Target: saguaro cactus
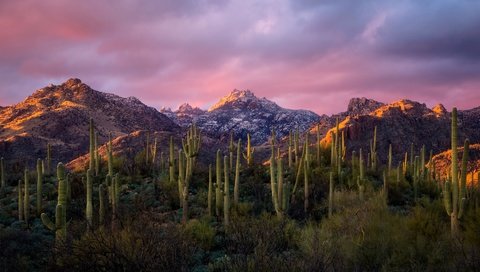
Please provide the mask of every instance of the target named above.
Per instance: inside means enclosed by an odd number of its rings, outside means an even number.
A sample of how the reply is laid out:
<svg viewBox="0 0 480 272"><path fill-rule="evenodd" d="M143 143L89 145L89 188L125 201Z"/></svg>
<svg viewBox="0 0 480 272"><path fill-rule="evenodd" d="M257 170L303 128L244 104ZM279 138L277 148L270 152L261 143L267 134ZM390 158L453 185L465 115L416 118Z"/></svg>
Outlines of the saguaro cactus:
<svg viewBox="0 0 480 272"><path fill-rule="evenodd" d="M223 202L223 198L221 197L222 177L222 169L221 154L220 150L217 150L216 159L216 179L215 190L216 212L216 216L219 217L222 209Z"/></svg>
<svg viewBox="0 0 480 272"><path fill-rule="evenodd" d="M89 228L92 228L93 224L93 212L92 197L93 191L92 170L88 168L86 175L86 181L87 179L86 186L86 218L88 225Z"/></svg>
<svg viewBox="0 0 480 272"><path fill-rule="evenodd" d="M212 210L212 201L213 195L212 172L212 167L210 163L209 168L208 186L208 201L207 206L208 204L208 215L211 217L213 215Z"/></svg>
<svg viewBox="0 0 480 272"><path fill-rule="evenodd" d="M239 192L240 174L240 170L241 164L240 160L241 148L241 139L239 139L237 145L237 149L236 164L235 171L234 190L234 206L237 206L239 201Z"/></svg>
<svg viewBox="0 0 480 272"><path fill-rule="evenodd" d="M91 169L94 173L95 169L95 144L94 127L93 118L90 118L89 129L89 136L90 140L89 151L90 160L89 161L89 169Z"/></svg>
<svg viewBox="0 0 480 272"><path fill-rule="evenodd" d="M198 156L201 140L200 133L194 123L187 133L186 138L182 140L183 151L185 155L186 160L185 165L185 169L179 170L179 172L185 171L185 174L182 186L183 190L182 194L183 196L183 202L182 206L183 208L182 221L185 225L188 219L188 196L189 186L190 180L192 175L196 157Z"/></svg>
<svg viewBox="0 0 480 272"><path fill-rule="evenodd" d="M43 180L42 167L42 163L41 159L37 159L37 164L36 168L37 176L37 184L36 189L37 187L36 194L36 208L37 216L41 216L42 210L42 194Z"/></svg>
<svg viewBox="0 0 480 272"><path fill-rule="evenodd" d="M29 219L30 215L30 203L29 180L29 173L27 167L24 172L24 182L25 186L24 191L24 219L27 224L28 224Z"/></svg>
<svg viewBox="0 0 480 272"><path fill-rule="evenodd" d="M23 216L24 211L23 198L22 182L20 179L18 182L17 193L18 191L18 217L19 221L22 221L24 217Z"/></svg>
<svg viewBox="0 0 480 272"><path fill-rule="evenodd" d="M333 206L334 188L334 181L333 172L330 172L330 176L329 191L329 197L328 202L329 200L328 211L328 216L331 217L333 213Z"/></svg>
<svg viewBox="0 0 480 272"><path fill-rule="evenodd" d="M51 175L52 173L51 174L52 169L51 162L52 162L51 157L51 147L50 143L47 143L47 157L46 159L47 167L46 171L47 175Z"/></svg>
<svg viewBox="0 0 480 272"><path fill-rule="evenodd" d="M390 176L392 169L392 146L390 143L389 147L388 156L388 173Z"/></svg>
<svg viewBox="0 0 480 272"><path fill-rule="evenodd" d="M169 179L171 183L174 183L175 181L175 170L174 153L173 136L170 137L169 146Z"/></svg>
<svg viewBox="0 0 480 272"><path fill-rule="evenodd" d="M66 227L66 198L67 198L66 194L65 173L65 168L63 164L59 163L57 167L58 190L58 194L56 210L55 217L55 223L54 225L47 215L48 214L42 213L41 218L44 225L48 228L56 233L56 241L60 242L65 240L67 232Z"/></svg>
<svg viewBox="0 0 480 272"><path fill-rule="evenodd" d="M360 149L359 152L359 175L357 179L357 183L359 192L359 197L362 202L364 199L365 184L364 173L364 164L362 152L362 149Z"/></svg>
<svg viewBox="0 0 480 272"><path fill-rule="evenodd" d="M253 155L255 150L252 146L251 148L251 139L250 134L247 134L247 142L246 153L243 154L244 157L247 162L247 166L250 167L253 165Z"/></svg>
<svg viewBox="0 0 480 272"><path fill-rule="evenodd" d="M309 198L310 194L309 187L309 168L307 160L305 160L304 165L304 210L305 214L307 214L309 206Z"/></svg>
<svg viewBox="0 0 480 272"><path fill-rule="evenodd" d="M100 183L99 188L99 225L102 226L104 225L105 219L106 210L105 195L105 185Z"/></svg>
<svg viewBox="0 0 480 272"><path fill-rule="evenodd" d="M228 157L224 155L224 224L226 227L229 223L230 201L230 197L229 180L229 174Z"/></svg>
<svg viewBox="0 0 480 272"><path fill-rule="evenodd" d="M0 158L0 180L1 188L4 188L6 185L5 177L5 173L4 158L2 158L4 157Z"/></svg>
<svg viewBox="0 0 480 272"><path fill-rule="evenodd" d="M453 108L452 112L451 131L451 148L452 152L451 171L451 182L446 181L444 185L444 203L447 213L450 217L451 221L451 233L454 238L457 238L459 234L459 221L462 217L464 212L465 204L465 190L466 192L465 184L459 184L458 179L458 173L457 136L457 109Z"/></svg>
<svg viewBox="0 0 480 272"><path fill-rule="evenodd" d="M281 202L281 197L279 197L279 193L277 190L279 182L283 182L283 173L281 173L282 169L281 162L282 164L281 158L278 159L279 166L278 173L276 172L275 167L276 160L275 157L275 146L274 135L272 132L272 137L271 142L272 148L270 160L270 180L272 199L275 211L278 217L281 218L283 214L281 208L280 204ZM281 177L281 180L276 181L278 177Z"/></svg>
<svg viewBox="0 0 480 272"><path fill-rule="evenodd" d="M376 170L377 164L377 155L376 151L377 139L377 126L375 126L374 131L373 139L370 147L371 147L370 153L371 159L370 158L371 162L372 170Z"/></svg>
<svg viewBox="0 0 480 272"><path fill-rule="evenodd" d="M229 149L228 147L229 153L229 161L230 171L232 171L233 165L233 155L235 151L234 139L233 135L233 131L230 132L230 136Z"/></svg>
<svg viewBox="0 0 480 272"><path fill-rule="evenodd" d="M110 133L109 137L109 141L107 147L107 151L108 169L108 175L111 177L113 177L113 159L112 142L112 137Z"/></svg>

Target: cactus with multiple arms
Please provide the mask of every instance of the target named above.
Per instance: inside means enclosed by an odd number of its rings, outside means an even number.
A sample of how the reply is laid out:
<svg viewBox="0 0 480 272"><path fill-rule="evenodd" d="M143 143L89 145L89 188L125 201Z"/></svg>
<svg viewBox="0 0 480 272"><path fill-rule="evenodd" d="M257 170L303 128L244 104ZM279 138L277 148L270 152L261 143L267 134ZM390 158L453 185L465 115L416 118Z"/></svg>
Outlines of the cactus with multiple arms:
<svg viewBox="0 0 480 272"><path fill-rule="evenodd" d="M275 137L272 131L271 147L270 168L270 183L272 198L273 205L276 213L279 218L283 217L283 213L281 209L281 197L278 191L279 182L283 182L283 173L281 173L282 169L281 162L282 164L281 158L278 158L278 163L279 165L277 174L275 164L276 164L275 151Z"/></svg>
<svg viewBox="0 0 480 272"><path fill-rule="evenodd" d="M182 221L185 225L188 219L188 197L189 185L195 163L195 160L198 155L200 144L201 137L197 128L194 123L187 133L186 138L182 140L183 151L185 156L185 166L183 169L179 169L179 173L185 173L184 178L182 184L182 204L183 210Z"/></svg>
<svg viewBox="0 0 480 272"><path fill-rule="evenodd" d="M464 213L466 199L465 198L465 185L462 181L459 185L458 178L458 170L457 131L457 109L453 108L452 112L451 131L451 148L452 152L451 171L451 181L446 181L444 185L444 203L447 213L450 217L451 221L451 233L453 238L457 238L459 234L459 221L462 217Z"/></svg>

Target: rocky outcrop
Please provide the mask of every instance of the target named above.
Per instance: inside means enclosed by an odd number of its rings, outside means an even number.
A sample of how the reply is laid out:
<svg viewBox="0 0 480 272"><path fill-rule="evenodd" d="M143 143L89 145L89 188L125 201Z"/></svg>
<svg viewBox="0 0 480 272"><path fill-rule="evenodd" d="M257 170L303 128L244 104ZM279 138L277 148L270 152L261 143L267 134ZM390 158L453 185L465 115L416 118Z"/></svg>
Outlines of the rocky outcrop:
<svg viewBox="0 0 480 272"><path fill-rule="evenodd" d="M437 106L432 109L423 104L409 100L401 100L385 105L384 105L368 114L355 116L347 116L340 124L340 130L345 132L349 152L363 147L365 155L369 150L369 144L373 137L373 132L376 125L377 129L377 152L380 160L385 162L388 152L388 148L391 143L396 164L400 162L406 152L410 152L410 147L413 142L416 155L424 144L428 153L431 149L434 154L447 150L450 146L450 116L443 106ZM466 111L459 111L459 140L463 140L468 137L474 143L480 142L480 136L476 129L479 125L478 118L478 109ZM327 146L331 141L331 136L334 129L331 129L321 141Z"/></svg>
<svg viewBox="0 0 480 272"><path fill-rule="evenodd" d="M474 144L469 146L469 152L467 168L467 181L471 182L472 178L472 173L476 183L478 180L478 174L480 171L480 144ZM452 151L451 149L440 153L434 156L432 160L433 161L433 165L436 169L436 173L440 175L441 179L445 179L449 174L451 170L451 163ZM459 162L458 160L459 169L461 169L461 162L463 154L463 146L459 143L462 147L458 149L458 154Z"/></svg>

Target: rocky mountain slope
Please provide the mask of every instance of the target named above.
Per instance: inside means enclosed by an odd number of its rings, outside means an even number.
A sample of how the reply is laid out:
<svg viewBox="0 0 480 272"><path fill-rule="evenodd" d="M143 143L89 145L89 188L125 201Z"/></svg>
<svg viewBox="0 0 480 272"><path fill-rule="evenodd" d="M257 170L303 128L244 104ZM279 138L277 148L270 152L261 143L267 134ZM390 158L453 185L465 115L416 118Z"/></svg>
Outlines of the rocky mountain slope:
<svg viewBox="0 0 480 272"><path fill-rule="evenodd" d="M228 95L222 98L207 111L203 111L197 108L193 108L187 104L182 105L177 111L173 112L166 110L162 112L169 116L181 126L187 126L194 122L205 133L209 135L223 137L228 136L232 130L235 137L238 138L246 139L247 133L251 134L253 144L261 144L267 141L273 128L280 137L287 135L290 130L298 129L303 132L307 130L314 124L320 120L320 116L310 111L304 110L294 110L282 108L275 103L265 98L258 98L250 90L234 90Z"/></svg>
<svg viewBox="0 0 480 272"><path fill-rule="evenodd" d="M478 174L480 171L480 144L474 144L469 146L469 152L467 168L467 181L472 181L472 173L476 183L479 177ZM436 172L443 179L447 177L451 170L451 162L452 150L450 149L435 155L432 159L434 167L435 165ZM463 146L458 149L458 156L459 160L458 165L461 170L461 161L463 154ZM458 144L461 145L461 143Z"/></svg>
<svg viewBox="0 0 480 272"><path fill-rule="evenodd" d="M352 116L348 116L340 122L340 130L345 132L348 151L357 150L362 147L366 155L369 150L369 143L373 136L375 125L377 128L377 153L381 161L386 161L389 145L392 144L393 154L397 164L401 160L406 152L410 152L410 147L413 142L417 156L421 147L425 145L427 151L433 150L434 154L447 150L450 146L450 115L442 105L438 105L430 109L424 104L409 100L402 100L384 105L369 113ZM478 129L480 118L480 108L469 110L459 112L459 138L462 140L468 137L474 144L480 142L480 136ZM331 128L321 142L328 145L331 141L331 135L335 128Z"/></svg>
<svg viewBox="0 0 480 272"><path fill-rule="evenodd" d="M176 132L181 130L176 124L155 109L147 106L134 97L124 98L111 94L101 92L94 90L79 80L72 78L59 85L53 85L40 89L20 103L0 109L0 155L8 160L21 161L27 159L32 160L46 157L46 143L52 144L52 156L55 161L69 161L85 153L88 149L89 133L88 126L90 117L94 118L100 144L106 141L110 132L116 137L138 130L165 131Z"/></svg>

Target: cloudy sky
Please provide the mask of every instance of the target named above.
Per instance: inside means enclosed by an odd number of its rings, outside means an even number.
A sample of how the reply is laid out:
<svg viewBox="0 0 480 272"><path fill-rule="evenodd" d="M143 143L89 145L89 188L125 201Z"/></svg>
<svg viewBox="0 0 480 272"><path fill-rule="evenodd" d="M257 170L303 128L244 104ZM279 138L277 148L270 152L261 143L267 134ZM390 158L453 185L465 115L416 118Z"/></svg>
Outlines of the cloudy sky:
<svg viewBox="0 0 480 272"><path fill-rule="evenodd" d="M95 89L115 93L122 96L135 96L147 104L158 108L165 106L175 108L184 101L206 109L234 88L253 90L257 96L270 98L284 107L309 109L319 113L332 113L343 111L351 97L363 96L387 102L406 97L426 103L430 106L440 102L449 107L470 108L480 105L480 1L472 0L233 0L170 0L154 1L114 0L108 1L6 0L0 2L0 106L21 101L35 90L51 83L58 84L71 77L77 77Z"/></svg>

